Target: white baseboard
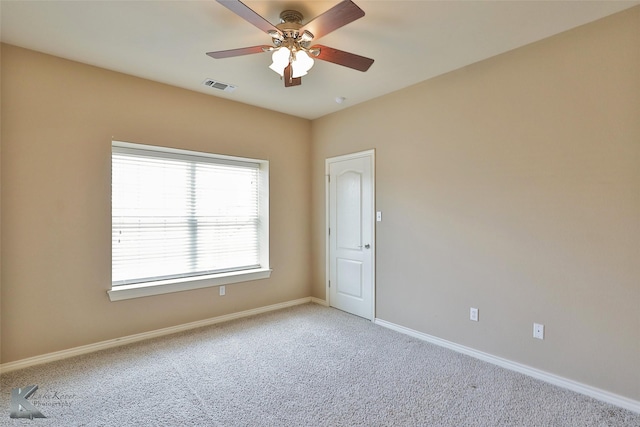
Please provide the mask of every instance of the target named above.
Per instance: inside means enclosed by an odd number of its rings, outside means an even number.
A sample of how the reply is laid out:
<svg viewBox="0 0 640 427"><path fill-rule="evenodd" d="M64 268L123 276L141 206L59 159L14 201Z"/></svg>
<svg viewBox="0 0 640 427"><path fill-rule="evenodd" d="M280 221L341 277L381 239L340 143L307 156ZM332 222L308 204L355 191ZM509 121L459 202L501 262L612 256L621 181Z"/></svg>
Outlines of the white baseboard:
<svg viewBox="0 0 640 427"><path fill-rule="evenodd" d="M635 400L581 383L550 373L477 350L405 327L377 318L373 322L379 325L396 331L431 343L481 360L552 384L617 406L640 414L640 401Z"/></svg>
<svg viewBox="0 0 640 427"><path fill-rule="evenodd" d="M7 363L0 365L0 373L4 373L33 366L132 343L237 319L286 308L311 302L323 306L328 306L327 301L313 297L307 297L299 299L221 316L176 326L104 341ZM396 331L455 351L541 380L594 398L640 414L640 402L635 400L565 378L525 365L483 352L383 320L376 317L374 323Z"/></svg>
<svg viewBox="0 0 640 427"><path fill-rule="evenodd" d="M311 302L315 302L315 298L308 297L299 299L226 315L180 325L132 335L68 349L3 364L0 364L0 373L4 373L33 366L80 355L150 339L202 327L272 311L303 304ZM318 303L322 305L322 299Z"/></svg>
<svg viewBox="0 0 640 427"><path fill-rule="evenodd" d="M329 306L328 302L325 300L314 297L310 297L312 303L313 303L327 307Z"/></svg>

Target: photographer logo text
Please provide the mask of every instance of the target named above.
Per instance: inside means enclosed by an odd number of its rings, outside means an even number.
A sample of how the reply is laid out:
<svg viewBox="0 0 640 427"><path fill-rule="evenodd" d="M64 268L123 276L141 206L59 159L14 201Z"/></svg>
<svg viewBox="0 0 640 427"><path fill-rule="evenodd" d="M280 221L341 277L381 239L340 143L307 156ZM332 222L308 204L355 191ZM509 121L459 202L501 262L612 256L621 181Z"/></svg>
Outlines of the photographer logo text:
<svg viewBox="0 0 640 427"><path fill-rule="evenodd" d="M26 387L12 389L11 395L10 414L10 418L27 418L31 419L38 418L46 418L32 403L27 400L39 387L35 385L31 385Z"/></svg>

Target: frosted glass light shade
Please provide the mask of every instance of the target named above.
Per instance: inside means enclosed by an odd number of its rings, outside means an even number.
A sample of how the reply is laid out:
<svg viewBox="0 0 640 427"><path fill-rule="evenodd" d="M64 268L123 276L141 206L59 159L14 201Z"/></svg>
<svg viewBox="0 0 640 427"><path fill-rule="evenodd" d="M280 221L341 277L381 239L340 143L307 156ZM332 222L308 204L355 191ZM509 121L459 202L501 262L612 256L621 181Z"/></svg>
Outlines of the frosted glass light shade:
<svg viewBox="0 0 640 427"><path fill-rule="evenodd" d="M303 76L307 74L308 70L310 70L314 64L314 60L304 51L297 51L295 57L295 59L292 63L292 78L297 78Z"/></svg>
<svg viewBox="0 0 640 427"><path fill-rule="evenodd" d="M281 47L273 52L272 57L273 63L268 67L275 72L282 76L284 74L284 70L289 63L290 56L291 52L288 48Z"/></svg>

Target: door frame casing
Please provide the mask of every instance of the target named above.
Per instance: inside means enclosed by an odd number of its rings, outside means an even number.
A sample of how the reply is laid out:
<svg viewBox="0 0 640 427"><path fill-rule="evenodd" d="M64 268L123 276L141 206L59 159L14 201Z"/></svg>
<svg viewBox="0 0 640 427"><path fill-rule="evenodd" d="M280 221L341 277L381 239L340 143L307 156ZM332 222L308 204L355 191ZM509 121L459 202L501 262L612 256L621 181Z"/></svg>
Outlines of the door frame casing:
<svg viewBox="0 0 640 427"><path fill-rule="evenodd" d="M376 179L375 168L375 149L371 149L363 151L332 157L325 159L325 292L327 305L331 307L330 292L330 266L331 262L330 257L330 237L329 233L330 223L330 184L329 180L330 174L330 165L335 162L365 157L369 157L371 169L371 186L372 206L370 230L371 234L371 285L372 289L371 314L370 321L374 321L376 312L376 239L375 230L376 232L376 196L375 183Z"/></svg>

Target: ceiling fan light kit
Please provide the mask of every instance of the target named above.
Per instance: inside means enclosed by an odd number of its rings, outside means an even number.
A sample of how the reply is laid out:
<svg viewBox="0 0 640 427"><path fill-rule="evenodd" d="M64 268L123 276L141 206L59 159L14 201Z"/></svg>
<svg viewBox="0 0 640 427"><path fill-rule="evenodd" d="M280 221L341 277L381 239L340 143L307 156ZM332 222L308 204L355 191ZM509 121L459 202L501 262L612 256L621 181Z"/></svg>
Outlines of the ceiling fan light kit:
<svg viewBox="0 0 640 427"><path fill-rule="evenodd" d="M280 23L274 26L239 0L216 0L221 4L269 35L272 39L272 46L256 46L222 51L208 52L208 56L218 59L263 52L272 52L272 63L269 68L280 75L284 80L285 87L301 85L301 78L313 67L315 58L361 71L367 71L375 60L321 45L310 46L312 41L364 16L364 12L350 0L343 1L303 26L302 22L303 16L300 12L293 10L286 10L280 13Z"/></svg>
<svg viewBox="0 0 640 427"><path fill-rule="evenodd" d="M274 51L272 57L273 63L268 67L281 76L284 76L285 68L290 64L292 68L292 78L297 78L306 75L313 65L315 61L304 51L291 50L285 47L282 47Z"/></svg>

